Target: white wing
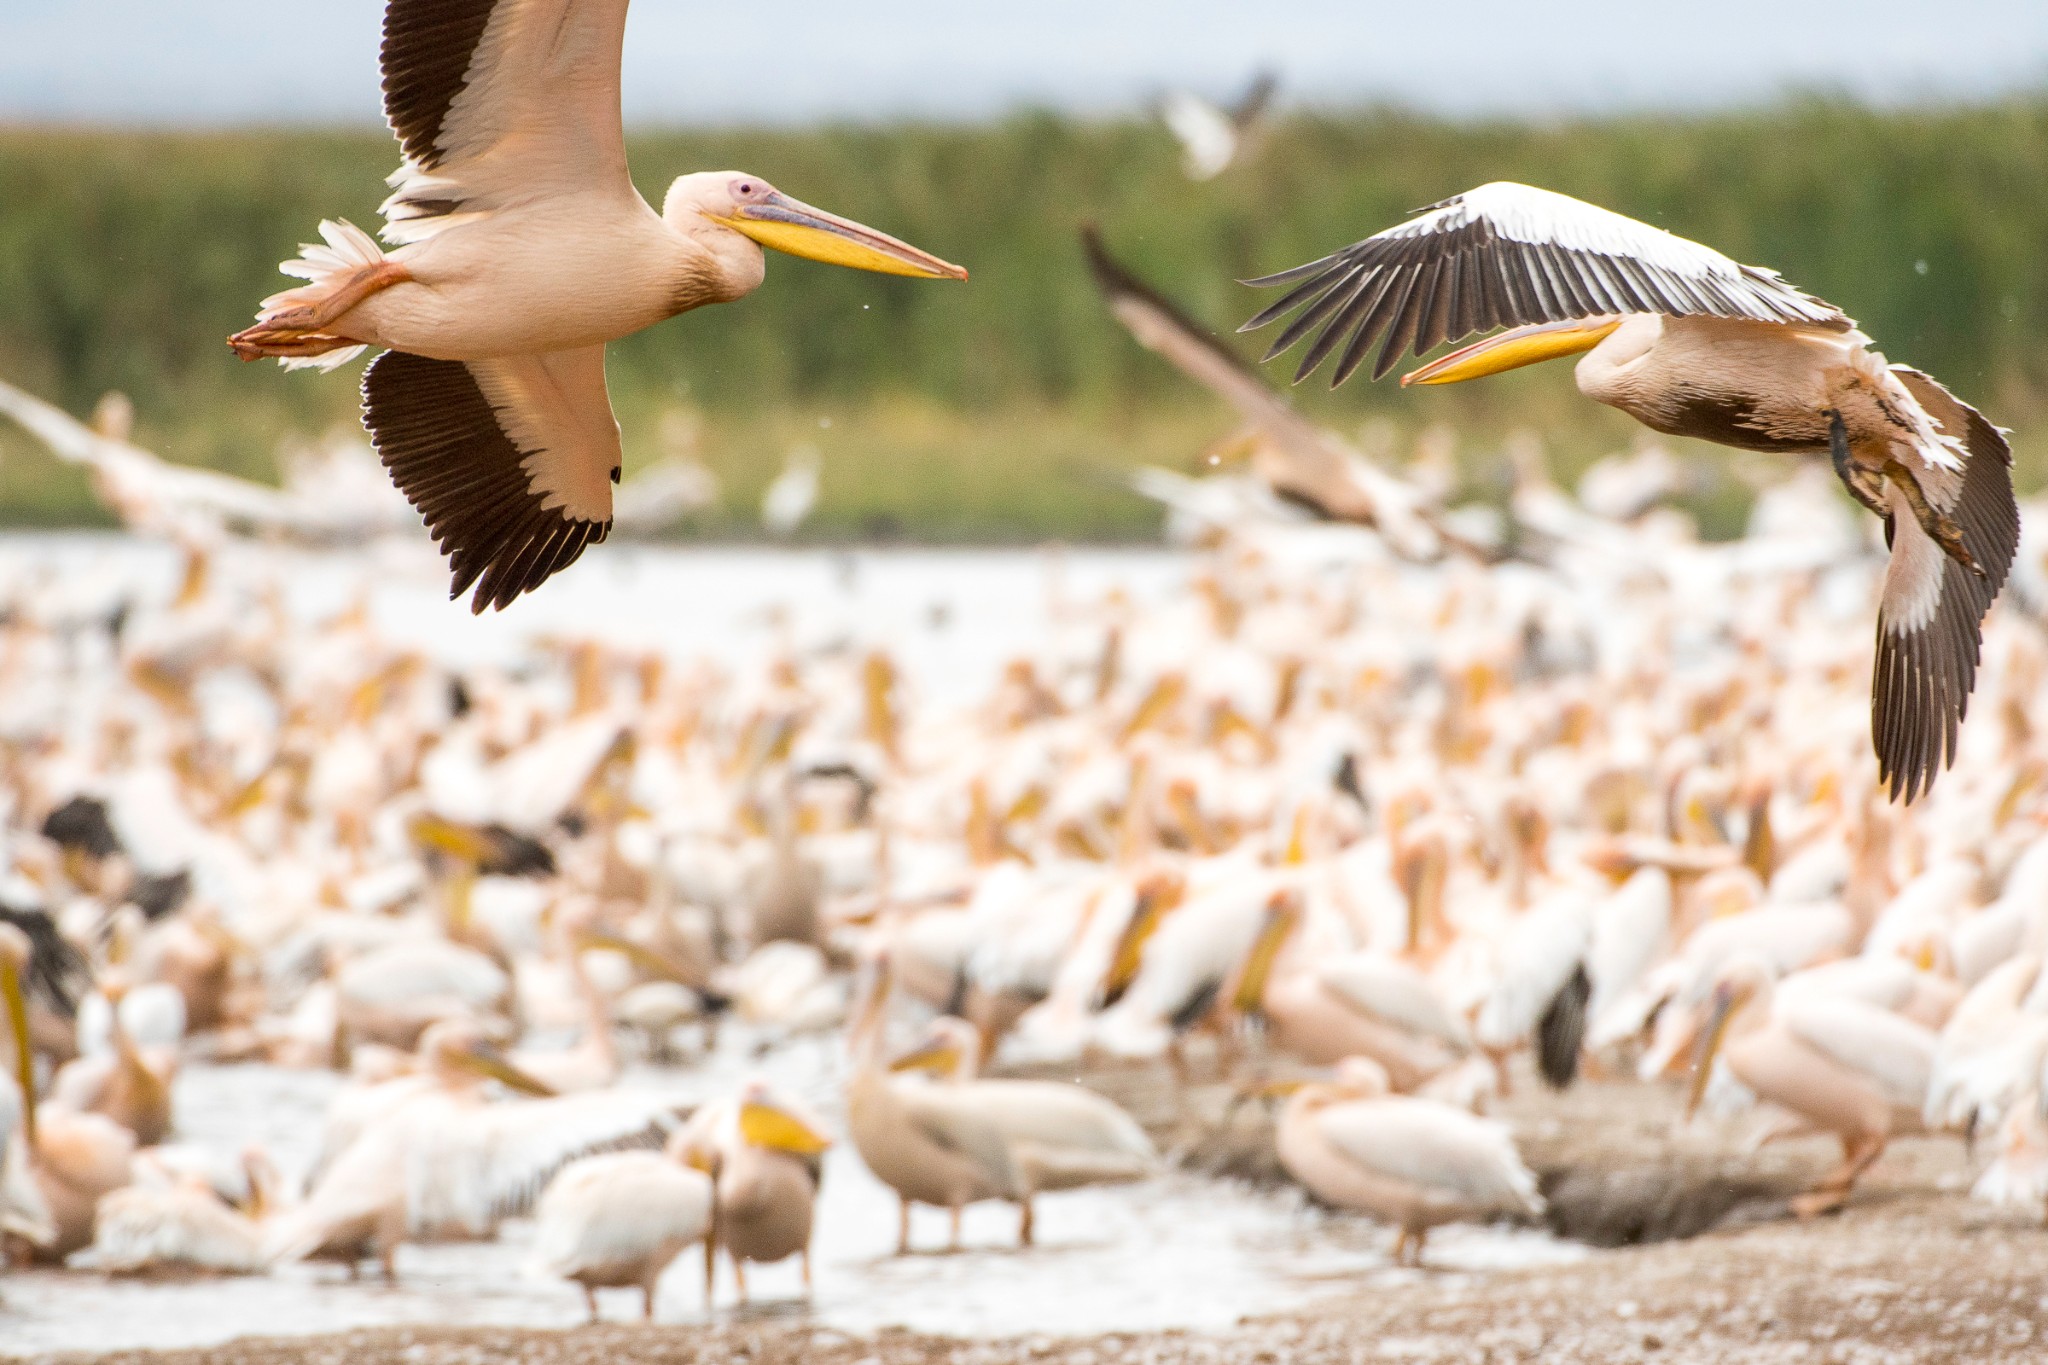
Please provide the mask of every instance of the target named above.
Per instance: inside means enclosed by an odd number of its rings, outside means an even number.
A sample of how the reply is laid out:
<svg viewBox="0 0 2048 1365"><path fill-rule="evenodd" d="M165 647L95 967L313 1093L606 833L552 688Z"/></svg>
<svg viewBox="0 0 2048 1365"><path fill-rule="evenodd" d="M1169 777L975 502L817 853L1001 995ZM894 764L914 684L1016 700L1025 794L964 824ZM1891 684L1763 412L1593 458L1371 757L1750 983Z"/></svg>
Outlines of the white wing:
<svg viewBox="0 0 2048 1365"><path fill-rule="evenodd" d="M386 115L406 158L392 179L396 189L383 207L388 241L416 242L470 214L511 203L567 194L635 195L627 170L620 104L620 65L628 0L388 0L380 54Z"/></svg>
<svg viewBox="0 0 2048 1365"><path fill-rule="evenodd" d="M1330 1143L1373 1173L1447 1194L1476 1209L1537 1214L1543 1207L1533 1175L1523 1163L1505 1126L1430 1100L1392 1097L1334 1105L1316 1114L1316 1123Z"/></svg>
<svg viewBox="0 0 2048 1365"><path fill-rule="evenodd" d="M1184 157L1183 166L1190 179L1201 181L1212 179L1226 169L1236 154L1239 138L1231 119L1221 110L1192 94L1176 91L1166 96L1161 105L1161 118L1183 146Z"/></svg>
<svg viewBox="0 0 2048 1365"><path fill-rule="evenodd" d="M1565 195L1508 182L1494 182L1441 202L1409 221L1316 261L1247 284L1295 286L1239 330L1263 327L1298 307L1304 310L1277 338L1268 359L1321 327L1296 376L1306 377L1343 341L1334 381L1339 383L1362 362L1367 347L1385 335L1372 373L1382 376L1410 343L1418 356L1444 340L1510 325L1638 312L1851 326L1840 311L1786 284L1774 271L1740 264L1705 246Z"/></svg>
<svg viewBox="0 0 2048 1365"><path fill-rule="evenodd" d="M414 1123L405 1166L408 1226L427 1234L446 1227L475 1232L487 1231L499 1220L525 1211L555 1173L576 1157L607 1151L659 1147L683 1119L683 1107L670 1097L627 1091L598 1091L550 1099L512 1100L468 1111L459 1122ZM408 1117L426 1112L412 1109Z"/></svg>
<svg viewBox="0 0 2048 1365"><path fill-rule="evenodd" d="M1937 1039L1931 1031L1880 1008L1853 999L1810 997L1781 1000L1777 1012L1788 1029L1801 1041L1874 1082L1894 1105L1919 1113L1926 1099L1935 1061Z"/></svg>
<svg viewBox="0 0 2048 1365"><path fill-rule="evenodd" d="M1356 953L1337 958L1314 969L1323 985L1356 1008L1394 1027L1443 1041L1459 1051L1469 1050L1472 1041L1469 1030L1418 970L1396 959L1376 954Z"/></svg>

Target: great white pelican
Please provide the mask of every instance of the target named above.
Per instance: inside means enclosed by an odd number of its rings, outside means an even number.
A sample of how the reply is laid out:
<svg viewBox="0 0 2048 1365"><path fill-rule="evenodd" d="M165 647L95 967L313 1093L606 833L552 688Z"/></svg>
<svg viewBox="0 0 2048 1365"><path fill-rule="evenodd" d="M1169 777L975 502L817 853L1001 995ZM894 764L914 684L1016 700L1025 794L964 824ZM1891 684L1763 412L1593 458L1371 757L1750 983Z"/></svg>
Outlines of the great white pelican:
<svg viewBox="0 0 2048 1365"><path fill-rule="evenodd" d="M1508 327L1403 376L1403 384L1453 384L1576 353L1578 388L1657 431L1754 451L1830 455L1840 480L1860 503L1885 521L1891 554L1879 608L1872 726L1882 783L1910 803L1952 759L1979 661L1981 620L2005 580L2020 534L2005 433L1927 374L1887 362L1842 311L1789 285L1773 271L1738 263L1706 247L1565 195L1498 181L1447 199L1402 224L1315 261L1246 283L1290 288L1240 330L1261 328L1297 311L1268 351L1269 359L1315 333L1295 374L1298 382L1337 352L1333 384L1350 376L1381 337L1373 376L1386 374L1406 346L1419 356L1444 340Z"/></svg>
<svg viewBox="0 0 2048 1365"><path fill-rule="evenodd" d="M386 348L363 375L363 418L382 461L451 561L455 598L475 585L472 609L501 608L570 564L608 533L623 456L605 382L605 345L695 307L741 299L764 279L763 247L841 266L909 277L966 279L966 271L885 234L803 203L754 174L704 171L674 180L657 214L629 179L620 105L620 65L629 0L388 0L380 56L384 111L404 156L382 211L389 251L348 222L322 222L322 238L281 269L309 282L265 299L255 324L229 339L238 355L334 369L370 347Z"/></svg>

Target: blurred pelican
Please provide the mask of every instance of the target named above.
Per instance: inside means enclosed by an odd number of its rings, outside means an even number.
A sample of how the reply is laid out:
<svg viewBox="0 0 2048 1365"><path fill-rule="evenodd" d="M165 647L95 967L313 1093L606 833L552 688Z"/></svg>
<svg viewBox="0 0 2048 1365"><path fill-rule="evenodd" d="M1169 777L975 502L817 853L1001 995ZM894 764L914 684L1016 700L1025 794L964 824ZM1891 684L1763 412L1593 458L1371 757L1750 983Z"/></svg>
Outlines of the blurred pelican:
<svg viewBox="0 0 2048 1365"><path fill-rule="evenodd" d="M1232 105L1224 109L1187 91L1173 90L1161 101L1160 116L1183 148L1183 170L1191 181L1212 180L1244 155L1262 127L1278 85L1277 74L1261 70Z"/></svg>
<svg viewBox="0 0 2048 1365"><path fill-rule="evenodd" d="M1505 1126L1435 1100L1389 1095L1384 1070L1371 1061L1358 1057L1340 1063L1334 1080L1299 1086L1284 1106L1275 1137L1280 1163L1319 1200L1335 1207L1367 1213L1395 1224L1399 1231L1392 1255L1393 1262L1419 1265L1429 1229L1447 1222L1501 1217L1539 1217L1545 1208L1533 1175L1524 1165Z"/></svg>
<svg viewBox="0 0 2048 1365"><path fill-rule="evenodd" d="M803 1283L807 1294L812 1286L811 1241L815 1206L823 1175L822 1157L830 1143L818 1122L788 1100L778 1097L764 1081L752 1080L734 1097L714 1102L699 1110L671 1144L690 1163L712 1173L717 1208L713 1238L731 1260L741 1303L747 1303L746 1263L774 1263L793 1255L800 1257ZM711 1244L707 1244L707 1294L711 1283Z"/></svg>
<svg viewBox="0 0 2048 1365"><path fill-rule="evenodd" d="M474 1021L449 1018L429 1027L420 1044L427 1083L367 1123L322 1170L303 1202L278 1218L265 1237L274 1262L317 1256L353 1263L374 1249L388 1279L397 1247L404 1241L487 1235L501 1219L527 1208L547 1179L570 1159L600 1150L654 1145L678 1122L675 1104L656 1096L606 1090L555 1098L542 1085L513 1068ZM490 1079L535 1098L490 1103L483 1087Z"/></svg>
<svg viewBox="0 0 2048 1365"><path fill-rule="evenodd" d="M1832 1210L1845 1202L1856 1179L1881 1155L1894 1131L1918 1131L1935 1057L1936 1039L1930 1031L1902 1017L1850 997L1779 989L1767 964L1746 955L1723 965L1699 1030L1688 1113L1696 1109L1705 1094L1717 1058L1725 1058L1729 1073L1757 1096L1780 1107L1814 1129L1838 1135L1844 1151L1841 1165L1792 1203L1801 1218Z"/></svg>
<svg viewBox="0 0 2048 1365"><path fill-rule="evenodd" d="M597 1288L637 1287L643 1295L643 1317L652 1320L657 1283L666 1267L688 1246L701 1242L704 1248L706 1307L710 1306L714 1240L713 1185L710 1176L684 1162L675 1146L679 1131L664 1152L633 1151L602 1153L569 1162L549 1183L536 1206L534 1239L530 1262L536 1272L573 1280L583 1288L592 1323L598 1320Z"/></svg>
<svg viewBox="0 0 2048 1365"><path fill-rule="evenodd" d="M125 972L117 968L102 974L98 993L104 1002L105 1050L85 1054L62 1067L52 1080L50 1102L76 1112L102 1114L134 1133L139 1146L160 1144L171 1130L172 1088L178 1064L176 1041L182 1030L184 1014L181 996L173 988L159 985L151 994L170 1005L176 1026L168 1032L170 1041L144 1048L130 1032L129 1021L138 1012L127 1009L129 984Z"/></svg>
<svg viewBox="0 0 2048 1365"><path fill-rule="evenodd" d="M847 1125L852 1142L870 1171L899 1197L898 1255L910 1253L910 1208L915 1202L948 1209L951 1221L950 1247L958 1248L961 1213L967 1204L1000 1199L1026 1206L1028 1193L1004 1135L984 1114L946 1108L938 1086L892 1074L884 1060L886 1005L891 983L890 957L883 951L870 960L864 994L852 1020L847 1044L854 1058L846 1096Z"/></svg>
<svg viewBox="0 0 2048 1365"><path fill-rule="evenodd" d="M1269 360L1320 327L1296 374L1303 379L1343 343L1333 382L1347 378L1383 334L1375 378L1410 344L1418 357L1445 339L1512 324L1511 329L1440 358L1403 378L1403 383L1450 384L1580 352L1579 389L1661 432L1757 451L1831 456L1844 487L1885 523L1892 554L1880 605L1872 723L1881 781L1910 803L1956 754L1957 732L1975 681L1982 621L2013 560L2020 532L2005 435L1927 374L1886 360L1840 311L1791 287L1772 271L1742 265L1696 243L1560 194L1498 181L1447 199L1410 221L1311 263L1249 283L1293 287L1240 330L1262 327L1300 308L1268 353Z"/></svg>
<svg viewBox="0 0 2048 1365"><path fill-rule="evenodd" d="M385 111L404 155L383 213L390 254L349 223L322 223L323 239L282 268L309 283L265 299L256 323L230 339L237 354L334 369L373 345L389 348L364 375L364 418L381 458L452 561L455 597L476 584L473 608L502 607L571 563L609 531L622 451L605 384L604 345L695 307L743 298L764 278L763 246L834 264L911 277L964 279L967 272L874 230L808 206L743 172L700 172L674 181L658 214L640 197L628 174L618 92L628 0L477 3L454 10L436 0L388 0L381 53Z"/></svg>
<svg viewBox="0 0 2048 1365"><path fill-rule="evenodd" d="M783 468L765 489L761 504L761 519L764 529L778 537L786 537L794 533L812 511L819 493L821 470L821 455L814 445L798 445L788 452Z"/></svg>
<svg viewBox="0 0 2048 1365"><path fill-rule="evenodd" d="M1369 1057L1385 1071L1393 1088L1408 1092L1454 1063L1472 1047L1471 1033L1420 972L1401 960L1374 953L1304 954L1282 959L1302 923L1304 908L1300 891L1291 888L1274 893L1268 903L1265 920L1241 970L1231 1003L1241 1013L1262 1023L1269 1045L1312 1066L1329 1066L1349 1056Z"/></svg>
<svg viewBox="0 0 2048 1365"><path fill-rule="evenodd" d="M99 1203L90 1260L93 1267L107 1275L143 1275L173 1273L254 1274L264 1270L263 1221L274 1209L277 1173L260 1149L253 1148L243 1153L250 1196L247 1208L232 1208L201 1176L174 1170L145 1152L137 1158L137 1182L108 1194Z"/></svg>
<svg viewBox="0 0 2048 1365"><path fill-rule="evenodd" d="M897 1073L922 1071L943 1079L941 1084L925 1087L922 1110L927 1122L937 1129L964 1115L978 1132L983 1124L995 1131L1009 1148L1011 1167L1021 1187L1020 1243L1033 1244L1034 1195L1100 1184L1138 1181L1157 1173L1159 1154L1136 1122L1112 1101L1080 1085L1060 1082L977 1078L979 1034L968 1021L944 1015L932 1023L921 1043L891 1063Z"/></svg>
<svg viewBox="0 0 2048 1365"><path fill-rule="evenodd" d="M0 1207L11 1232L29 1242L34 1258L59 1261L92 1242L96 1207L104 1195L129 1183L136 1145L133 1133L105 1116L52 1109L39 1113L24 980L33 953L30 937L11 923L0 922L0 1004L7 1014L17 1070L12 1086L19 1095L17 1128L10 1134L4 1111L18 1107L7 1099L0 1104Z"/></svg>

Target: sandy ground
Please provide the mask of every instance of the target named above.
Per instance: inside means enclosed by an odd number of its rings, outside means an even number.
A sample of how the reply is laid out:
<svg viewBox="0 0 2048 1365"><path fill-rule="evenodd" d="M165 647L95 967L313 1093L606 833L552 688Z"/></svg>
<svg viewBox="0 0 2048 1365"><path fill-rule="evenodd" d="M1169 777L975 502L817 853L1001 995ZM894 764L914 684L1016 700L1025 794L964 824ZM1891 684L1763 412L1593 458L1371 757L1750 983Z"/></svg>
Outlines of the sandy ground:
<svg viewBox="0 0 2048 1365"><path fill-rule="evenodd" d="M728 1315L711 1327L600 1327L561 1332L502 1329L388 1329L292 1340L248 1340L204 1350L124 1353L97 1358L126 1365L692 1365L1021 1365L1026 1362L1252 1365L1389 1360L1461 1362L2015 1362L2048 1360L2048 1232L2030 1219L1995 1212L1965 1197L1970 1163L1952 1138L1898 1141L1842 1213L1800 1224L1784 1202L1832 1164L1833 1144L1809 1138L1746 1150L1747 1124L1704 1121L1675 1131L1676 1101L1665 1091L1610 1081L1551 1097L1524 1082L1502 1107L1543 1179L1555 1229L1608 1248L1576 1264L1478 1275L1425 1270L1292 1316L1246 1320L1229 1332L967 1341L894 1331L859 1338L817 1328L790 1314ZM1212 1086L1178 1107L1156 1072L1089 1077L1145 1114L1190 1163L1249 1179L1270 1178L1263 1111L1244 1106L1224 1134L1211 1127L1228 1094Z"/></svg>

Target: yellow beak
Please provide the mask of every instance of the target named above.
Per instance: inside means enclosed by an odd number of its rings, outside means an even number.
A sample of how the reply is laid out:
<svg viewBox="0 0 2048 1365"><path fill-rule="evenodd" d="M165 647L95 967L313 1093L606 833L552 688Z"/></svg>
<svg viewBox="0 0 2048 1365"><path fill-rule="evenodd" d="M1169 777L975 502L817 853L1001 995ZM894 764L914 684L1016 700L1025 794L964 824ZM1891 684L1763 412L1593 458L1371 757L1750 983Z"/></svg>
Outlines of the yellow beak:
<svg viewBox="0 0 2048 1365"><path fill-rule="evenodd" d="M1590 350L1620 326L1621 318L1608 316L1531 325L1510 330L1462 348L1401 377L1401 386L1449 384L1485 377L1521 367Z"/></svg>
<svg viewBox="0 0 2048 1365"><path fill-rule="evenodd" d="M15 1042L18 1070L17 1078L23 1097L23 1130L32 1153L36 1140L36 1098L33 1049L31 1043L25 996L19 974L11 961L0 957L0 999L4 1004Z"/></svg>
<svg viewBox="0 0 2048 1365"><path fill-rule="evenodd" d="M968 271L864 225L833 215L776 191L761 202L739 205L733 216L713 218L766 247L811 260L873 272L920 278L968 279Z"/></svg>
<svg viewBox="0 0 2048 1365"><path fill-rule="evenodd" d="M808 1157L820 1154L831 1145L831 1140L788 1111L762 1101L746 1101L741 1106L739 1125L742 1138L751 1145Z"/></svg>
<svg viewBox="0 0 2048 1365"><path fill-rule="evenodd" d="M959 1049L946 1042L933 1040L899 1056L890 1063L891 1072L921 1070L940 1075L948 1075L957 1070L961 1059Z"/></svg>
<svg viewBox="0 0 2048 1365"><path fill-rule="evenodd" d="M553 1097L556 1093L552 1087L520 1070L510 1062L495 1047L480 1042L462 1055L462 1064L477 1074L497 1080L513 1090L539 1098Z"/></svg>

